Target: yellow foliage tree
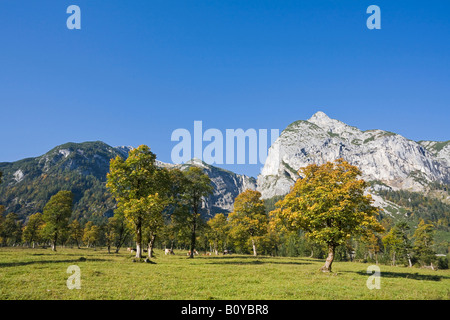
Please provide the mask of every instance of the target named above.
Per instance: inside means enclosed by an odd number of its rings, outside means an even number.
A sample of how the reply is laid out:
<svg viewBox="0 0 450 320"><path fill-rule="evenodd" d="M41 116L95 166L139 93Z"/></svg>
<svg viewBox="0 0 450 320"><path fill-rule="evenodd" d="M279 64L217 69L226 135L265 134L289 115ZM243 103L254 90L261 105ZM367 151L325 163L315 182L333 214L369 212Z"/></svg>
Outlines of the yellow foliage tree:
<svg viewBox="0 0 450 320"><path fill-rule="evenodd" d="M136 240L136 258L142 258L142 232L145 227L153 228L151 232L157 232L161 224L164 204L167 204L167 199L170 192L170 182L168 170L158 167L155 162L156 158L155 154L151 152L148 146L142 145L137 148L131 150L126 161L118 156L110 161L110 171L107 176L107 187L116 200L118 209L124 213L125 217L134 228Z"/></svg>
<svg viewBox="0 0 450 320"><path fill-rule="evenodd" d="M276 204L277 208L271 212L271 216L276 224L288 230L304 230L308 238L316 242L328 245L328 256L324 265L321 270L325 272L330 272L334 257L336 247L354 235L363 235L372 231L382 232L383 228L376 219L379 209L372 205L373 199L369 194L365 195L366 182L358 178L361 174L360 170L342 159L320 165L313 164L299 170L300 177L296 182L287 196Z"/></svg>
<svg viewBox="0 0 450 320"><path fill-rule="evenodd" d="M229 230L229 225L227 219L223 213L218 213L206 223L210 226L210 233L209 235L213 244L215 254L217 255L219 246L221 246L222 252L228 236Z"/></svg>
<svg viewBox="0 0 450 320"><path fill-rule="evenodd" d="M264 202L261 198L261 192L248 189L237 196L234 203L234 211L228 215L231 228L231 235L235 237L251 241L254 256L257 256L256 243L259 237L260 237L267 233L268 225L268 218L266 214Z"/></svg>

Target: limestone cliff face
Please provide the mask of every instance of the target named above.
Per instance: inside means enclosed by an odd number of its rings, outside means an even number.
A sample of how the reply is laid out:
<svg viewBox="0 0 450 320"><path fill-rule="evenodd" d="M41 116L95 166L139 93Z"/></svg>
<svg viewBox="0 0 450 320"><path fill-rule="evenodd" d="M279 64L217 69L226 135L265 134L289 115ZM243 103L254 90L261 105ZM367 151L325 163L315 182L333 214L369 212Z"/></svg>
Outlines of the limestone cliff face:
<svg viewBox="0 0 450 320"><path fill-rule="evenodd" d="M440 160L445 162L449 167L450 165L450 140L448 141L441 142L431 141L420 141L419 143L432 153L432 154Z"/></svg>
<svg viewBox="0 0 450 320"><path fill-rule="evenodd" d="M294 122L284 130L274 144L270 147L267 159L263 169L257 180L258 189L262 194L263 198L286 194L299 176L297 173L298 169L313 163L320 164L342 158L350 163L359 167L364 174L363 178L368 181L378 181L394 189L407 189L413 191L423 191L429 183L434 182L449 184L450 180L449 156L450 152L450 143L444 142L423 141L419 143L394 133L381 130L373 130L363 131L337 120L330 118L322 112L318 112L306 121L302 120Z"/></svg>

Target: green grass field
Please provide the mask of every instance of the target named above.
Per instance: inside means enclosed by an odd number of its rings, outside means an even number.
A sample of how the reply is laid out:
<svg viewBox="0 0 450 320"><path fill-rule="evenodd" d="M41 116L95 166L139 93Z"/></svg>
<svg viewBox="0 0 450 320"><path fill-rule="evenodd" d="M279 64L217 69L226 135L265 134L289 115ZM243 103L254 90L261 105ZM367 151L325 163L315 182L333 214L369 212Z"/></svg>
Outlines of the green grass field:
<svg viewBox="0 0 450 320"><path fill-rule="evenodd" d="M133 263L131 254L122 249L120 254L109 254L104 250L59 248L57 253L47 249L0 248L0 299L98 299L205 300L214 299L259 300L338 299L431 299L450 300L450 270L431 271L427 269L381 266L381 289L368 290L366 282L370 275L366 271L369 264L349 262L334 262L333 273L325 274L318 271L324 261L308 258L256 257L240 255L222 256L198 256L194 259L187 259L185 252L175 251L176 255L166 256L161 250L156 250L155 264L143 263ZM66 283L69 276L66 272L69 265L77 265L81 271L81 289L68 289Z"/></svg>

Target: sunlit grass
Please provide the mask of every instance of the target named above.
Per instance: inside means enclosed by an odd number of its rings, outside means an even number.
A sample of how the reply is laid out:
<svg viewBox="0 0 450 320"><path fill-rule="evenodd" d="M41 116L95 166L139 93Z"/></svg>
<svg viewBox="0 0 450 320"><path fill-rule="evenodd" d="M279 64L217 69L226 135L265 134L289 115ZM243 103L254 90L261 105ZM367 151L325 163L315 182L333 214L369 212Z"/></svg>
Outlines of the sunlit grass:
<svg viewBox="0 0 450 320"><path fill-rule="evenodd" d="M176 255L165 256L163 252L157 249L153 264L132 261L132 255L124 251L118 254L109 254L104 250L59 248L57 253L46 249L0 248L0 299L133 299L170 300L247 299L251 300L344 299L450 299L450 270L431 271L427 269L381 266L381 289L368 290L366 283L369 276L366 271L369 264L346 262L334 262L333 273L325 274L318 271L324 261L309 258L257 257L241 255L221 256L198 256L193 259L187 259L186 252L176 251ZM70 265L78 265L81 270L81 289L67 289L66 282L69 275L65 272Z"/></svg>

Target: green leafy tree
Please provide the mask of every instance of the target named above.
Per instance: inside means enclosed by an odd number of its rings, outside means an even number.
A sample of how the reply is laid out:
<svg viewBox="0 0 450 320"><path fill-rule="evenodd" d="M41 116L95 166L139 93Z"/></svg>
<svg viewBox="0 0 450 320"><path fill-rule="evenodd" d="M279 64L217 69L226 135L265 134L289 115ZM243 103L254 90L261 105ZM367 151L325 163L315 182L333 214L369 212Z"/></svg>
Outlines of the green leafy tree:
<svg viewBox="0 0 450 320"><path fill-rule="evenodd" d="M421 264L434 267L433 263L436 259L435 253L432 247L434 243L434 227L432 224L428 224L422 219L420 219L419 225L414 233L413 238L415 240L413 250L418 259Z"/></svg>
<svg viewBox="0 0 450 320"><path fill-rule="evenodd" d="M384 230L376 219L379 209L371 205L373 201L372 196L364 194L367 184L364 180L360 179L361 171L356 167L351 165L342 159L320 165L313 164L299 170L301 178L297 180L290 193L282 200L276 204L277 208L271 213L277 224L283 226L288 229L295 230L301 229L305 231L308 238L316 242L326 245L328 249L328 255L325 263L321 271L330 273L337 246L343 244L353 235L366 234L372 231L380 232Z"/></svg>
<svg viewBox="0 0 450 320"><path fill-rule="evenodd" d="M104 229L105 235L104 234L105 242L107 247L108 253L109 255L111 252L111 247L114 243L115 237L116 237L114 227L114 221L115 221L114 217L110 217L107 222Z"/></svg>
<svg viewBox="0 0 450 320"><path fill-rule="evenodd" d="M22 225L16 213L9 213L6 217L3 223L2 234L3 241L3 245L14 245L20 242L21 240L22 229Z"/></svg>
<svg viewBox="0 0 450 320"><path fill-rule="evenodd" d="M185 172L177 169L173 169L169 171L171 184L171 202L167 211L170 213L169 225L168 223L169 228L166 229L166 233L169 238L172 250L174 242L177 242L181 247L187 248L190 246L191 232L192 227L190 221L191 215L188 198L186 191L189 182Z"/></svg>
<svg viewBox="0 0 450 320"><path fill-rule="evenodd" d="M39 241L40 241L40 229L44 222L41 213L37 213L30 216L27 224L23 230L23 235L22 233L23 241L29 245L31 244L34 249L35 247L35 243Z"/></svg>
<svg viewBox="0 0 450 320"><path fill-rule="evenodd" d="M2 205L0 205L0 245L5 245L4 225L5 218L4 218L3 214L4 210L4 206Z"/></svg>
<svg viewBox="0 0 450 320"><path fill-rule="evenodd" d="M68 225L67 227L63 229L59 236L58 241L62 247L66 247L65 246L69 239L69 230Z"/></svg>
<svg viewBox="0 0 450 320"><path fill-rule="evenodd" d="M184 248L190 248L191 236L191 227L188 221L190 217L188 210L178 210L171 215L171 220L172 232L174 233L174 237L179 245Z"/></svg>
<svg viewBox="0 0 450 320"><path fill-rule="evenodd" d="M84 233L84 230L80 223L77 219L74 219L69 225L69 239L75 242L77 246L78 249L80 249L80 245L82 241Z"/></svg>
<svg viewBox="0 0 450 320"><path fill-rule="evenodd" d="M410 253L412 248L411 243L408 237L407 233L410 228L406 222L399 222L393 226L386 236L382 240L384 246L391 252L392 260L392 265L396 265L397 260L403 259L408 261L408 264L411 268L412 264L411 257Z"/></svg>
<svg viewBox="0 0 450 320"><path fill-rule="evenodd" d="M177 238L177 232L175 226L173 222L173 218L174 216L173 215L168 219L169 223L165 224L164 225L160 233L161 235L161 242L164 246L166 248L173 250L175 242Z"/></svg>
<svg viewBox="0 0 450 320"><path fill-rule="evenodd" d="M229 232L230 227L228 223L227 219L223 213L217 214L207 222L210 228L209 237L211 242L212 242L215 254L218 255L218 251L219 247L222 252L224 251Z"/></svg>
<svg viewBox="0 0 450 320"><path fill-rule="evenodd" d="M142 145L137 148L131 150L126 161L118 156L110 161L110 171L107 176L107 187L116 200L118 209L124 213L126 219L133 225L136 242L136 258L142 258L142 244L143 238L142 232L155 213L156 208L161 209L160 205L165 199L169 192L170 186L170 181L168 171L163 168L158 168L155 163L156 155L150 151L148 146Z"/></svg>
<svg viewBox="0 0 450 320"><path fill-rule="evenodd" d="M375 263L378 264L378 254L380 253L381 249L381 240L379 236L373 232L365 237L364 236L362 240L367 243L367 248L370 257L375 256Z"/></svg>
<svg viewBox="0 0 450 320"><path fill-rule="evenodd" d="M274 256L278 254L280 242L281 242L280 234L279 233L276 229L272 228L270 224L268 224L267 231L263 235L258 237L259 251L260 251L264 254ZM266 215L268 214L266 208Z"/></svg>
<svg viewBox="0 0 450 320"><path fill-rule="evenodd" d="M188 213L187 218L187 222L190 226L191 230L190 245L190 258L194 258L194 253L196 242L196 232L201 219L200 210L203 204L205 198L213 192L213 188L209 176L203 172L199 167L191 167L184 173L186 179L185 181L184 196L187 206Z"/></svg>
<svg viewBox="0 0 450 320"><path fill-rule="evenodd" d="M3 216L4 210L4 206L0 205L0 232L1 246L6 246L7 244L7 234L5 224L5 217Z"/></svg>
<svg viewBox="0 0 450 320"><path fill-rule="evenodd" d="M205 255L208 251L212 251L212 248L210 240L210 233L211 231L209 225L203 220L202 219L199 223L197 230L197 241L196 239L197 247L198 251L202 249L205 251Z"/></svg>
<svg viewBox="0 0 450 320"><path fill-rule="evenodd" d="M254 256L257 256L257 251L256 246L258 239L267 233L268 229L268 218L265 209L264 201L261 198L261 194L260 192L248 189L237 196L234 203L234 210L230 213L228 217L230 225L230 232L232 237L240 239L244 241L250 241Z"/></svg>
<svg viewBox="0 0 450 320"><path fill-rule="evenodd" d="M164 225L163 211L165 206L163 201L159 196L157 192L155 195L151 195L138 199L133 199L123 204L123 211L125 215L131 219L134 225L141 222L141 228L143 235L142 239L147 243L148 258L152 259L153 247L156 237L156 235ZM141 218L140 222L137 221Z"/></svg>
<svg viewBox="0 0 450 320"><path fill-rule="evenodd" d="M189 215L187 203L185 195L185 191L187 183L187 179L184 172L175 168L173 168L167 171L169 184L166 191L165 200L164 218L165 224L158 223L156 224L161 241L166 247L170 245L171 250L172 249L176 241L185 242L184 237L181 241L181 234L185 235L188 228L187 221L189 219ZM147 231L147 237L149 234Z"/></svg>
<svg viewBox="0 0 450 320"><path fill-rule="evenodd" d="M14 243L16 244L20 244L22 241L23 234L23 230L24 226L22 220L18 220L16 224L17 224L16 229L13 235Z"/></svg>
<svg viewBox="0 0 450 320"><path fill-rule="evenodd" d="M86 245L88 248L92 246L95 247L98 242L100 238L100 234L101 230L99 226L95 225L92 221L88 221L85 226L84 228L83 237L83 241Z"/></svg>
<svg viewBox="0 0 450 320"><path fill-rule="evenodd" d="M131 231L129 227L125 217L123 213L118 210L117 209L113 217L109 218L105 230L105 235L106 243L108 248L108 252L110 252L110 248L113 244L116 248L114 253L118 253L120 249L123 245L128 239L131 233Z"/></svg>
<svg viewBox="0 0 450 320"><path fill-rule="evenodd" d="M67 230L68 226L68 222L72 212L73 200L73 196L72 192L68 191L59 191L56 195L52 196L45 206L43 211L44 229L43 231L45 235L51 242L53 251L56 251L57 242L60 236Z"/></svg>

